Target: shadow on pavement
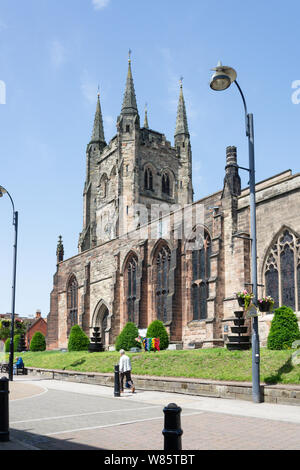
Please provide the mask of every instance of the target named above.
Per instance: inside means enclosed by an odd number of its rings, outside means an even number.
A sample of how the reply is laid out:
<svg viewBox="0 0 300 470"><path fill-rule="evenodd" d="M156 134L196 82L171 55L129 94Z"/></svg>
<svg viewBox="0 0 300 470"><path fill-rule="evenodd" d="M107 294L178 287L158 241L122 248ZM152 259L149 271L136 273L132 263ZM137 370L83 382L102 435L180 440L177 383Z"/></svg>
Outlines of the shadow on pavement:
<svg viewBox="0 0 300 470"><path fill-rule="evenodd" d="M16 430L10 427L10 448L12 448L15 441L17 447L17 441L25 445L21 450L26 450L27 445L28 450L32 450L32 447L36 448L39 450L106 450L100 447L96 447L78 443L69 439L56 439L52 437L31 433L27 431Z"/></svg>

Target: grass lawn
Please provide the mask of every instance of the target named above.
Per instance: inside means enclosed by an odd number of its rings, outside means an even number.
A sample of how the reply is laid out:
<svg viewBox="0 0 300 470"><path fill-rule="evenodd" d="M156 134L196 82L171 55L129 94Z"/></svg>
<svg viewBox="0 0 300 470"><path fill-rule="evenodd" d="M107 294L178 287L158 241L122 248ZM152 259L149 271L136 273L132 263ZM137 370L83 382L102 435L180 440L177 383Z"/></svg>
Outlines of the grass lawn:
<svg viewBox="0 0 300 470"><path fill-rule="evenodd" d="M190 377L229 381L252 381L252 351L229 351L225 348L208 349L150 352L128 353L132 360L133 375L147 375L177 377ZM78 352L44 351L46 352L31 352L21 353L26 366L39 367L49 369L59 369L95 372L114 372L114 365L118 363L119 357L119 352L104 352L100 353ZM294 350L272 351L261 347L261 382L270 383L300 384L300 365L295 366L291 365L291 356Z"/></svg>

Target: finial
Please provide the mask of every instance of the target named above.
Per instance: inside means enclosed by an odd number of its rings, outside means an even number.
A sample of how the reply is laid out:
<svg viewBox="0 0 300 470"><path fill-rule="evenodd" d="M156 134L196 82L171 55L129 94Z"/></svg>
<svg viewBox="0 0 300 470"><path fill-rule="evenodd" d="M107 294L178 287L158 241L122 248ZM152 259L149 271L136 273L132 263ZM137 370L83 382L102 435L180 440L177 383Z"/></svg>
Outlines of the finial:
<svg viewBox="0 0 300 470"><path fill-rule="evenodd" d="M128 54L128 62L131 63L131 56L132 52L131 49L129 49Z"/></svg>
<svg viewBox="0 0 300 470"><path fill-rule="evenodd" d="M100 96L100 88L98 83L98 90L97 95L99 99Z"/></svg>
<svg viewBox="0 0 300 470"><path fill-rule="evenodd" d="M183 82L183 78L185 77L181 76L179 81L180 85L180 88L182 88Z"/></svg>
<svg viewBox="0 0 300 470"><path fill-rule="evenodd" d="M145 115L144 124L144 128L147 128L148 130L149 127L147 113L147 103L145 103Z"/></svg>
<svg viewBox="0 0 300 470"><path fill-rule="evenodd" d="M60 234L59 238L59 242L58 240L56 255L57 255L57 263L62 262L64 257L64 249L62 241L62 237Z"/></svg>

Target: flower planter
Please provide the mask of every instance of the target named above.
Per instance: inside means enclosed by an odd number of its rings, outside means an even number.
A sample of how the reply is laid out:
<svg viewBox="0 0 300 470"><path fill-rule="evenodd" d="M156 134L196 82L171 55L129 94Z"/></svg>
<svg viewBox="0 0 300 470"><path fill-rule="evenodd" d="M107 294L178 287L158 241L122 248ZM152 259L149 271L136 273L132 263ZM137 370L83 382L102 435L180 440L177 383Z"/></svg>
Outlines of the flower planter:
<svg viewBox="0 0 300 470"><path fill-rule="evenodd" d="M238 302L239 306L244 307L245 303L245 299L241 297L237 297Z"/></svg>
<svg viewBox="0 0 300 470"><path fill-rule="evenodd" d="M258 306L260 311L263 312L269 312L271 307L271 303L269 302L264 301L262 302L258 302Z"/></svg>

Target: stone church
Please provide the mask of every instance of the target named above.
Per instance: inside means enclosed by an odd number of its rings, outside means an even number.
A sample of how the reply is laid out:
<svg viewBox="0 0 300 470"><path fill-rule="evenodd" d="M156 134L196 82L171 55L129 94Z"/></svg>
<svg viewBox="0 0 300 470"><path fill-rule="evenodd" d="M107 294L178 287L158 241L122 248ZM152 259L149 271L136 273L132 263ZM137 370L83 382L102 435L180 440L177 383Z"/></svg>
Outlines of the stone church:
<svg viewBox="0 0 300 470"><path fill-rule="evenodd" d="M112 349L117 336L128 321L133 321L142 331L155 319L162 320L169 332L171 347L176 348L224 346L227 342L228 330L234 311L239 309L235 293L244 289L251 291L251 269L249 188L241 189L236 146L227 147L224 157L225 174L223 184L219 191L198 201L193 202L192 169L192 155L182 82L180 86L174 144L167 141L165 135L149 128L146 109L143 127L138 112L130 59L121 113L117 120L117 134L106 144L100 100L98 96L92 137L86 148L86 176L83 195L83 227L79 237L78 254L64 261L64 252L61 236L57 248L57 270L55 274L48 318L47 349L66 348L71 326L79 324L89 337L94 326L100 326L102 342L106 349ZM287 170L256 184L257 242L259 297L270 294L275 300L275 306L286 305L300 313L300 175ZM265 346L272 316L269 312L259 315L259 331L261 344ZM183 213L188 221L188 229L181 237ZM200 208L201 218L193 216L196 208ZM245 320L250 331L250 320Z"/></svg>

